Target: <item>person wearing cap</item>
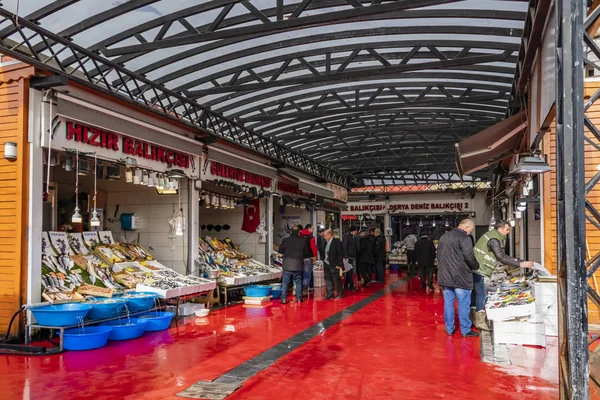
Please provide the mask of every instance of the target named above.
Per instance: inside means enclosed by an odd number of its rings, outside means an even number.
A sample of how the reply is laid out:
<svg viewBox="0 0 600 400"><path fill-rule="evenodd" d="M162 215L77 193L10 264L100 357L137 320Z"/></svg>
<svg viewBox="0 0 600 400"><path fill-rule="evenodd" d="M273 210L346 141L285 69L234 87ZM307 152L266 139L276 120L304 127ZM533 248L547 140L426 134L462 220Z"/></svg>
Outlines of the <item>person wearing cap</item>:
<svg viewBox="0 0 600 400"><path fill-rule="evenodd" d="M433 281L433 276L436 252L436 249L434 243L425 233L415 244L415 255L420 271L421 289L425 290L427 286L431 289L434 290Z"/></svg>
<svg viewBox="0 0 600 400"><path fill-rule="evenodd" d="M354 237L358 231L357 226L350 226L349 231L344 235L342 245L343 243L343 254L344 260L354 267L347 272L346 271L345 278L344 289L352 291L356 290L354 282L354 270L356 267L356 249Z"/></svg>

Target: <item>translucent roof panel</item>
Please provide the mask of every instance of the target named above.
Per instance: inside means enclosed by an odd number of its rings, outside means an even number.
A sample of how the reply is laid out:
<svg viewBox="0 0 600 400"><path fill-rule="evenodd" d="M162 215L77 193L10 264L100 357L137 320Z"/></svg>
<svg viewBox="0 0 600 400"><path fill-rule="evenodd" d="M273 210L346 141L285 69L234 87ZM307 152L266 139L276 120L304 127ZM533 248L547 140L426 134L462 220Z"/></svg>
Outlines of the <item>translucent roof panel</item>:
<svg viewBox="0 0 600 400"><path fill-rule="evenodd" d="M454 143L505 118L529 1L479 0L289 0L201 1L134 0L94 1L4 0L2 7L111 61L224 116L257 134L335 170L362 180L382 181L433 177L454 181ZM120 82L121 74L92 68L92 75L101 85L118 87L113 92L127 93L154 102L167 98L130 82ZM58 59L68 68L79 68L77 58L68 52L54 54L51 44L35 36L30 43L38 53ZM0 25L0 36L22 43L19 33ZM187 113L181 102L172 108L177 115ZM231 130L230 137L235 138L238 130Z"/></svg>

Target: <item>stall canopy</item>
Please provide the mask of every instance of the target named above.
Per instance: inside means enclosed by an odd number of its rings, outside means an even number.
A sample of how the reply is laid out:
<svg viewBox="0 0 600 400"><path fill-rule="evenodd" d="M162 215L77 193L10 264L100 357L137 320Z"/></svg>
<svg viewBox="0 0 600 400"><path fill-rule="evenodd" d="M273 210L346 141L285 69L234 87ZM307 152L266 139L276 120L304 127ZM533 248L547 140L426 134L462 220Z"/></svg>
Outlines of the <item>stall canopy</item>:
<svg viewBox="0 0 600 400"><path fill-rule="evenodd" d="M528 0L457 0L254 0L170 1L162 0L98 1L4 0L0 9L0 52L32 64L38 68L132 102L259 153L289 167L338 184L410 184L459 181L454 169L454 143L502 120L506 113L528 10Z"/></svg>
<svg viewBox="0 0 600 400"><path fill-rule="evenodd" d="M519 151L524 132L528 125L526 118L525 110L480 132L461 141L455 145L457 156L457 168L460 176L470 174L494 164Z"/></svg>

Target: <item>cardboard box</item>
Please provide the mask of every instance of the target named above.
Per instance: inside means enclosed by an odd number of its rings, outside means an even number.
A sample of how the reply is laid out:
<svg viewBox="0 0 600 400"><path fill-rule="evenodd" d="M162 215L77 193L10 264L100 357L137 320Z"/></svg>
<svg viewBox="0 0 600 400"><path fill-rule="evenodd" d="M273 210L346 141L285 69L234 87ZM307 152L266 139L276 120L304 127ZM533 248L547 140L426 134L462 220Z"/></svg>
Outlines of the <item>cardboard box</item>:
<svg viewBox="0 0 600 400"><path fill-rule="evenodd" d="M510 321L493 321L493 335L495 344L506 344L529 345L546 346L546 334L544 322L534 322L526 320L514 320Z"/></svg>
<svg viewBox="0 0 600 400"><path fill-rule="evenodd" d="M42 295L42 297L50 303L53 304L62 304L78 302L82 302L85 298L80 294L74 291L72 292L60 292L67 295L69 295L72 297L70 299L60 300L54 300L51 296L51 294L45 291L44 291Z"/></svg>

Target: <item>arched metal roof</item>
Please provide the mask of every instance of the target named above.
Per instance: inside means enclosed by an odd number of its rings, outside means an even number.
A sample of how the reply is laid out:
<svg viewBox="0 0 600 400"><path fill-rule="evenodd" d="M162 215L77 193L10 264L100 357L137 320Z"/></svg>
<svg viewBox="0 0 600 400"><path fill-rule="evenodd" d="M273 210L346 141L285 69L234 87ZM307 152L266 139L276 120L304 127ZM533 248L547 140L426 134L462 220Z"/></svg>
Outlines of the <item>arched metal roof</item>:
<svg viewBox="0 0 600 400"><path fill-rule="evenodd" d="M456 180L454 164L454 143L505 118L527 11L528 1L480 0L453 1L443 0L223 0L201 1L114 0L101 2L89 0L11 0L3 2L2 16L6 18L0 25L0 52L9 49L11 55L33 54L47 66L57 61L53 71L72 74L75 68L79 78L181 119L194 114L189 107L213 117L215 122L202 125L201 117L185 121L211 129L219 135L327 179L344 175L364 180L366 184L405 183ZM78 48L65 49L69 42ZM20 22L13 19L18 12Z"/></svg>

